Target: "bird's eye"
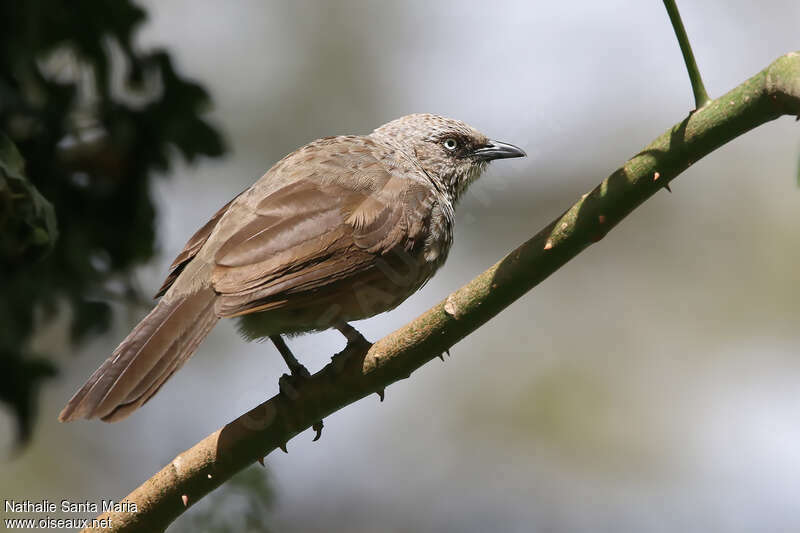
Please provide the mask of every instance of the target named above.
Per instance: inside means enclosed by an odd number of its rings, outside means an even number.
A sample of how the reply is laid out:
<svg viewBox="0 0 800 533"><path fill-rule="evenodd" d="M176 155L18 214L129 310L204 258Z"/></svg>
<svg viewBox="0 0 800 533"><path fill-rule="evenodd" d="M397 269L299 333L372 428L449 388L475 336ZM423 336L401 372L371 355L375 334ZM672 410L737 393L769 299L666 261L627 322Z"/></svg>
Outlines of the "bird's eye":
<svg viewBox="0 0 800 533"><path fill-rule="evenodd" d="M450 151L452 151L456 149L458 145L458 143L456 139L452 138L447 138L444 142L443 144L446 149Z"/></svg>

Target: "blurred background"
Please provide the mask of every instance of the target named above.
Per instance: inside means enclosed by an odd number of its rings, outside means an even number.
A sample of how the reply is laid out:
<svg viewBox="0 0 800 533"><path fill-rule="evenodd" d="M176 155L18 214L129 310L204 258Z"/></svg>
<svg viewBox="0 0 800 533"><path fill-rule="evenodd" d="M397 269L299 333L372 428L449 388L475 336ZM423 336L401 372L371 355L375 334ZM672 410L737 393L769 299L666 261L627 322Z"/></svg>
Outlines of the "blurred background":
<svg viewBox="0 0 800 533"><path fill-rule="evenodd" d="M289 453L268 455L265 469L253 467L188 511L169 531L469 532L500 531L727 531L800 531L800 192L797 184L800 129L785 117L749 133L700 161L624 221L617 229L459 345L443 363L437 359L387 390L384 404L374 395L327 418L322 440L313 444L310 430L289 443ZM38 393L27 391L27 430L20 431L20 404L0 403L0 433L5 452L0 468L0 497L7 499L119 500L172 458L220 426L277 392L283 362L270 344L242 342L231 322L221 322L191 360L150 403L120 424L56 422L64 403L148 309L140 300L157 291L168 265L194 230L286 153L320 136L366 132L407 112L431 112L462 119L489 135L525 148L528 159L496 162L459 205L455 245L443 270L421 291L393 312L356 324L375 341L442 299L534 233L693 108L692 91L662 2L407 2L327 1L145 2L136 3L148 16L131 34L130 49L103 41L121 65L139 53L145 69L160 69L160 90L175 84L173 99L152 112L166 121L177 108L173 129L130 130L159 143L147 165L129 154L138 166L136 194L119 189L119 206L152 201L152 208L110 213L120 228L103 238L139 248L93 252L91 264L106 275L101 285L72 287L36 316L25 345L45 367ZM795 0L678 2L711 97L727 92L786 52L800 49L800 5ZM292 338L290 345L313 373L344 345L338 332ZM74 319L83 297L89 300L85 318L108 326L75 335ZM111 224L96 203L80 207L86 228ZM70 256L80 241L55 243L55 257ZM54 200L61 233L70 236L68 216ZM150 109L112 86L135 112ZM170 54L168 64L145 53L159 48ZM18 270L13 284L40 282ZM31 170L29 145L18 138L17 143ZM52 74L52 52L36 64ZM45 198L53 187L37 183ZM87 177L73 172L78 187Z"/></svg>

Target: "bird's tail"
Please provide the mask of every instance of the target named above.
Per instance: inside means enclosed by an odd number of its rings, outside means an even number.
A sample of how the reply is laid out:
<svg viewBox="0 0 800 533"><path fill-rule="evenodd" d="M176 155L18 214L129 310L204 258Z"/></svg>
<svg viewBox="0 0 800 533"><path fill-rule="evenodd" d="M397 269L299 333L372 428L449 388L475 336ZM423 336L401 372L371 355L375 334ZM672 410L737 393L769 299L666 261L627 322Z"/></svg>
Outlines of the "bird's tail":
<svg viewBox="0 0 800 533"><path fill-rule="evenodd" d="M136 326L111 355L92 375L79 391L71 399L59 415L59 420L63 422L83 418L99 418L108 422L119 421L149 400L160 388L167 379L189 359L197 347L208 334L218 320L214 310L215 292L210 288L201 288L194 292L171 299L168 295Z"/></svg>

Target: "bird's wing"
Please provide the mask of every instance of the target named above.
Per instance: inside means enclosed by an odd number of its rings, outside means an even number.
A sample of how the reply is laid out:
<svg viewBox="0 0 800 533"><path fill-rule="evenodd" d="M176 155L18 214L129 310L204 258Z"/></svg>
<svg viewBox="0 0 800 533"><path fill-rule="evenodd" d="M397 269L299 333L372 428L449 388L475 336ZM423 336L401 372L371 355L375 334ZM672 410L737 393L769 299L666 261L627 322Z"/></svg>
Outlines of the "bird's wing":
<svg viewBox="0 0 800 533"><path fill-rule="evenodd" d="M280 308L287 302L287 296L323 288L349 279L364 281L372 275L379 275L378 260L389 252L401 250L410 253L423 243L425 225L434 201L430 188L421 183L389 173L373 156L361 154L357 165L352 165L352 158L342 157L340 162L328 150L324 161L306 160L299 171L311 177L297 179L262 198L255 208L255 217L229 237L216 253L212 284L218 294L217 313L221 316L235 316L266 309ZM334 179L314 179L322 170L335 173Z"/></svg>
<svg viewBox="0 0 800 533"><path fill-rule="evenodd" d="M238 196L226 204L215 213L207 223L203 226L189 239L184 248L178 255L169 267L169 272L164 282L155 296L157 298L163 295L172 285L186 266L197 254L209 237L219 221Z"/></svg>

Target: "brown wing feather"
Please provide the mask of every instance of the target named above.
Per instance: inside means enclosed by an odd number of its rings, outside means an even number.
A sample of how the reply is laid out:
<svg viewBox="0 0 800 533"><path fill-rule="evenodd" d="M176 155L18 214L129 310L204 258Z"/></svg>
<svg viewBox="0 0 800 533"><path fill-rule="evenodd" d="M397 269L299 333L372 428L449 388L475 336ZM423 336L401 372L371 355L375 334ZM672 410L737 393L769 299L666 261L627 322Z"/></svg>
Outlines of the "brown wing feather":
<svg viewBox="0 0 800 533"><path fill-rule="evenodd" d="M433 200L431 192L427 187L407 179L394 177L380 167L371 170L368 181L351 179L325 183L308 179L295 181L264 198L256 209L256 218L228 239L215 256L216 265L212 277L214 288L219 295L216 310L219 316L233 316L282 307L290 294L295 295L322 288L355 276L362 281L377 269L376 262L384 254L398 247L410 251L421 244L424 219L429 215Z"/></svg>
<svg viewBox="0 0 800 533"><path fill-rule="evenodd" d="M184 248L173 261L169 268L169 272L165 280L155 296L155 298L162 296L172 285L188 263L192 260L205 243L219 221L236 198L235 197L216 212L207 223L203 226L189 239Z"/></svg>

